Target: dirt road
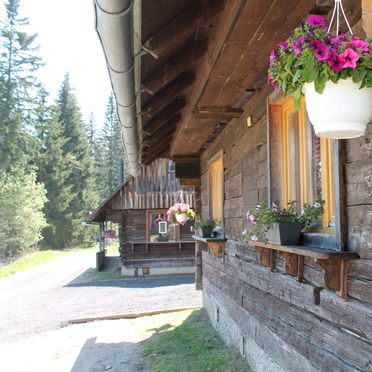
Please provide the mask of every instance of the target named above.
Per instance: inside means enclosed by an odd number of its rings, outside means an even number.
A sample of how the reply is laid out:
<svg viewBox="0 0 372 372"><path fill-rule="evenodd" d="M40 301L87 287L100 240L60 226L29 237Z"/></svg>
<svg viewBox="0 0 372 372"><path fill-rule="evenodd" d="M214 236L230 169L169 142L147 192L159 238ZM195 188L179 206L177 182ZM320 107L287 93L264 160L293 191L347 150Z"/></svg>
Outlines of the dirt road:
<svg viewBox="0 0 372 372"><path fill-rule="evenodd" d="M95 259L94 253L83 253L61 257L51 262L7 278L0 281L0 343L21 340L46 331L61 328L69 319L90 318L180 307L201 306L201 293L195 290L192 276L119 280L108 282L84 282L85 273L93 270Z"/></svg>

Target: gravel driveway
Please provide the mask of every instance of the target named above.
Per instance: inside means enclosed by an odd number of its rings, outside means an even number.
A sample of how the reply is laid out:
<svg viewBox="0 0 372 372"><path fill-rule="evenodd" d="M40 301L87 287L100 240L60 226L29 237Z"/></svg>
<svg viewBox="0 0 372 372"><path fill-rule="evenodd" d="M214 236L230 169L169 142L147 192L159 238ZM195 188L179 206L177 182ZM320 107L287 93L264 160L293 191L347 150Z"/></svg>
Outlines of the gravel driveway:
<svg viewBox="0 0 372 372"><path fill-rule="evenodd" d="M23 339L48 330L57 329L73 319L100 317L182 307L202 306L201 292L195 290L194 280L192 276L154 278L123 279L107 282L77 282L76 278L86 278L85 273L91 271L95 263L95 253L83 253L61 257L51 262L7 278L0 281L0 343Z"/></svg>

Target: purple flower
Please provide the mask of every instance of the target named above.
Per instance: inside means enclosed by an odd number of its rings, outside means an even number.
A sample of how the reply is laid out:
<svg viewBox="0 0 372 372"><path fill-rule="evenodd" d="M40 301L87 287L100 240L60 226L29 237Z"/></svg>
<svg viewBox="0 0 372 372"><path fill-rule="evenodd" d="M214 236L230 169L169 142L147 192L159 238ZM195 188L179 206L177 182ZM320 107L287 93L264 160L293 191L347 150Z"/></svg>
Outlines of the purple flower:
<svg viewBox="0 0 372 372"><path fill-rule="evenodd" d="M332 50L332 52L328 61L328 64L329 66L333 71L338 73L343 67L344 63L344 61L337 52L338 51Z"/></svg>
<svg viewBox="0 0 372 372"><path fill-rule="evenodd" d="M342 68L346 68L349 67L354 68L356 67L356 63L359 59L359 55L352 49L351 48L347 48L340 56L340 58L344 61L343 66Z"/></svg>
<svg viewBox="0 0 372 372"><path fill-rule="evenodd" d="M285 48L288 47L288 43L286 42L281 42L277 45L281 48Z"/></svg>
<svg viewBox="0 0 372 372"><path fill-rule="evenodd" d="M271 74L268 74L267 83L267 84L272 86L275 89L279 89L279 85L277 81L273 80L270 75Z"/></svg>
<svg viewBox="0 0 372 372"><path fill-rule="evenodd" d="M296 56L300 55L302 51L302 46L304 43L306 39L306 36L303 36L298 39L294 41L292 45Z"/></svg>
<svg viewBox="0 0 372 372"><path fill-rule="evenodd" d="M272 67L274 62L278 57L278 53L277 50L274 49L271 53L270 56L270 67Z"/></svg>
<svg viewBox="0 0 372 372"><path fill-rule="evenodd" d="M320 61L327 60L329 57L330 52L330 48L318 40L316 39L312 39L310 43L312 48L314 49L314 54L316 58Z"/></svg>
<svg viewBox="0 0 372 372"><path fill-rule="evenodd" d="M316 15L312 15L306 19L306 23L307 23L316 28L319 27L327 27L327 22L323 17Z"/></svg>

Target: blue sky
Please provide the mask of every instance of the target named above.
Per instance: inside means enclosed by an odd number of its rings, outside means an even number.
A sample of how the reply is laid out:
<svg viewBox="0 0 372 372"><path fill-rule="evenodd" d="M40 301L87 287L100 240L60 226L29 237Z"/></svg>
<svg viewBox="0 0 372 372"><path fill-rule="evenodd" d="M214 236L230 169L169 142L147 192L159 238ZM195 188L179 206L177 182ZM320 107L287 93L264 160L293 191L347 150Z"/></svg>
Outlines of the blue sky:
<svg viewBox="0 0 372 372"><path fill-rule="evenodd" d="M75 93L85 119L87 121L92 110L98 126L102 125L104 118L104 112L111 89L103 53L95 28L94 22L93 0L21 0L20 15L29 18L30 25L26 32L40 34L36 43L40 45L39 54L47 65L40 70L40 79L44 84L51 95L51 100L55 99L66 70L70 73L71 84L75 89ZM1 19L4 15L6 0L0 0L0 9Z"/></svg>

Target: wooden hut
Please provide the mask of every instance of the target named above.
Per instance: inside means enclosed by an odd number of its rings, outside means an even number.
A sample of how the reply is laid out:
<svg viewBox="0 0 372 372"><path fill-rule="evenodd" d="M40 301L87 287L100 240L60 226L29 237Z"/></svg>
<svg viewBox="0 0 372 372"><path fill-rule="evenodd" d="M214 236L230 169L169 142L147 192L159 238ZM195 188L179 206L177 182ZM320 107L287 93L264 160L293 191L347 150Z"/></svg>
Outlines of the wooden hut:
<svg viewBox="0 0 372 372"><path fill-rule="evenodd" d="M139 175L135 178L131 176L116 189L89 217L89 223L99 223L100 229L100 248L97 261L98 268L104 265L105 256L105 247L107 240L104 236L108 222L118 223L119 227L119 236L121 264L121 274L129 276L186 273L194 273L194 261L195 243L192 238L191 226L190 222L183 226L170 224L167 220L166 215L167 209L182 199L192 207L195 205L194 192L190 189L180 192L179 181L175 178L174 164L166 159L158 159L150 165L142 167Z"/></svg>
<svg viewBox="0 0 372 372"><path fill-rule="evenodd" d="M142 113L135 123L139 133L136 159L146 164L163 155L172 158L176 165L176 175L183 184L196 185L196 207L202 216L222 219L226 236L218 241L198 240L196 256L198 288L202 288L204 305L214 326L226 342L239 348L255 371L371 371L372 364L372 125L368 126L365 136L356 139L333 141L317 140L310 131L301 131L309 137L298 137L300 125L308 126L303 104L301 113L295 113L289 99L275 92L266 84L270 53L291 31L311 14L321 14L329 18L335 1L323 0L192 0L136 1L132 2L118 1L123 9L113 9L110 0L96 0L97 25L108 61L108 68L121 105L120 90L126 87L112 69L113 63L110 46L120 47L121 41L105 31L105 26L110 25L124 34L129 32L134 41L134 68L141 72L134 80L137 111ZM260 200L270 200L282 205L290 197L305 201L316 188L310 186L310 180L316 181L326 203L321 229L304 235L302 246L291 247L241 243L241 233L248 225L244 214L255 207ZM372 9L370 0L343 0L343 6L355 33L372 37ZM132 11L133 29L117 22L117 18ZM301 151L301 163L289 160L296 151ZM311 151L304 151L304 143L313 144ZM293 131L287 131L289 121L294 125ZM319 172L309 172L311 163ZM288 161L294 165L288 173ZM123 109L121 121L126 117Z"/></svg>

